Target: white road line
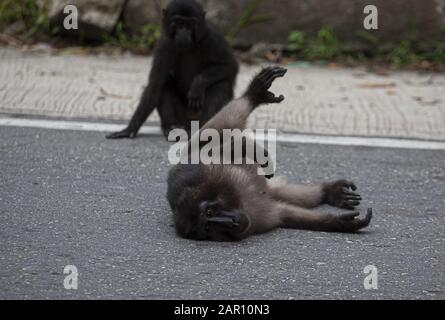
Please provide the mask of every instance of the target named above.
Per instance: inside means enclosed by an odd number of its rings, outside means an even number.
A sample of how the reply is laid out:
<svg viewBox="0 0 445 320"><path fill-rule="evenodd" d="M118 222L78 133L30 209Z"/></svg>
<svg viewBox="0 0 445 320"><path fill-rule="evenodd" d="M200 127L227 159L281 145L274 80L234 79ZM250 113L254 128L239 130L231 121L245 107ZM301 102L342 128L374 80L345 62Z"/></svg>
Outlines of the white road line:
<svg viewBox="0 0 445 320"><path fill-rule="evenodd" d="M102 132L106 133L111 132L115 132L123 129L124 125L111 124L103 123L81 122L72 121L52 120L31 119L19 118L0 117L0 126L10 126L17 127L38 128L45 129L66 130L79 131ZM141 128L140 132L146 134L157 135L161 135L161 130L156 127L151 127L145 126Z"/></svg>
<svg viewBox="0 0 445 320"><path fill-rule="evenodd" d="M284 142L308 144L342 145L343 146L360 146L367 147L386 148L409 149L438 150L445 150L445 142L408 139L386 138L361 137L341 136L310 135L298 134L279 134L277 140L280 142Z"/></svg>
<svg viewBox="0 0 445 320"><path fill-rule="evenodd" d="M410 139L384 138L362 137L336 136L315 135L283 133L277 135L277 142L293 143L314 144L354 146L390 148L411 149L436 150L445 150L445 142L435 141L429 141ZM5 126L65 130L99 132L114 132L122 129L123 125L101 123L81 122L70 121L50 120L30 119L20 118L0 117L0 126ZM145 126L141 128L140 132L144 134L157 135L161 135L161 130L157 127Z"/></svg>

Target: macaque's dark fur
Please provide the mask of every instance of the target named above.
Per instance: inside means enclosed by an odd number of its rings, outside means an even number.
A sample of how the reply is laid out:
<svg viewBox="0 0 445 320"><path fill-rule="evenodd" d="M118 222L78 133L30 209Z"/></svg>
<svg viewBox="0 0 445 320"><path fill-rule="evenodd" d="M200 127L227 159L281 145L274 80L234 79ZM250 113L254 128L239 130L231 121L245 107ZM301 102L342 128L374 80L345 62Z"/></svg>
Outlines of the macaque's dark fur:
<svg viewBox="0 0 445 320"><path fill-rule="evenodd" d="M361 219L358 212L347 213L336 215L309 210L323 204L351 210L360 204L361 197L355 193L356 187L353 183L344 180L312 186L295 185L275 180L268 181L264 176L259 176L257 170L259 165L183 165L175 166L169 173L167 197L173 212L175 227L178 235L182 237L197 240L232 241L240 240L254 234L260 234L279 227L334 232L355 232L368 226L372 217L372 210L368 209L367 216ZM284 100L283 96L276 97L269 89L276 78L284 76L287 69L275 67L265 69L253 79L245 95L241 98L231 102L202 128L214 128L221 133L223 129L244 129L249 114L261 104L278 103Z"/></svg>
<svg viewBox="0 0 445 320"><path fill-rule="evenodd" d="M156 107L160 116L163 133L167 137L170 131L175 128L189 129L191 120L199 120L202 126L233 98L235 81L238 71L238 64L229 45L226 41L223 34L212 25L206 21L204 9L194 0L172 0L164 11L163 20L163 35L156 49L148 85L144 91L139 104L127 128L120 132L113 133L107 137L111 139L134 138L145 121Z"/></svg>

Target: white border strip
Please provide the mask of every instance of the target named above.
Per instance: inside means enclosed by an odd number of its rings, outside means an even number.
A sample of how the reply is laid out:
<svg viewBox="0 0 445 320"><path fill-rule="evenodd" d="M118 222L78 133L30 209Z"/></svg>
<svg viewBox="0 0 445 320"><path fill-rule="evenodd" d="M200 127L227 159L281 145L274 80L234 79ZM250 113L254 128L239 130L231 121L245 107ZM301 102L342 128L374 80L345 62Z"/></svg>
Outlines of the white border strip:
<svg viewBox="0 0 445 320"><path fill-rule="evenodd" d="M0 117L0 126L7 126L18 127L47 129L64 130L81 131L100 132L109 133L119 131L123 129L125 125L110 124L102 123L84 122L53 120L30 119L22 118L18 118ZM156 127L151 127L145 126L141 128L140 132L146 134L157 135L161 135L161 130Z"/></svg>
<svg viewBox="0 0 445 320"><path fill-rule="evenodd" d="M296 134L278 134L277 141L282 142L310 144L338 145L345 146L359 146L366 147L385 148L408 149L439 150L445 150L445 142L433 141L429 141L410 139L385 138L369 137L332 136Z"/></svg>
<svg viewBox="0 0 445 320"><path fill-rule="evenodd" d="M435 141L428 141L408 139L363 137L335 136L296 134L285 133L287 134L278 134L277 139L278 142L292 143L313 144L355 146L388 148L407 149L440 150L445 150L445 142ZM123 125L101 123L79 122L71 121L49 120L34 119L16 118L0 117L0 126L5 126L65 130L99 132L114 132L122 129ZM144 134L155 135L161 135L161 130L157 127L145 126L141 128L140 132Z"/></svg>

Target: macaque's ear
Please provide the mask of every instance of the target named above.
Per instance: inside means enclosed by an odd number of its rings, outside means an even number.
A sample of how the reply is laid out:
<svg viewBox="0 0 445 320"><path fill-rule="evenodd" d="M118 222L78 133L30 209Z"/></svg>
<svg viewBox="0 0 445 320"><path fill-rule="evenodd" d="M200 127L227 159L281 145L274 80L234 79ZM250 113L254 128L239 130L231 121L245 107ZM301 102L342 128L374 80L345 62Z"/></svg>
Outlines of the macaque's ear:
<svg viewBox="0 0 445 320"><path fill-rule="evenodd" d="M162 9L162 15L165 17L167 14L167 9Z"/></svg>

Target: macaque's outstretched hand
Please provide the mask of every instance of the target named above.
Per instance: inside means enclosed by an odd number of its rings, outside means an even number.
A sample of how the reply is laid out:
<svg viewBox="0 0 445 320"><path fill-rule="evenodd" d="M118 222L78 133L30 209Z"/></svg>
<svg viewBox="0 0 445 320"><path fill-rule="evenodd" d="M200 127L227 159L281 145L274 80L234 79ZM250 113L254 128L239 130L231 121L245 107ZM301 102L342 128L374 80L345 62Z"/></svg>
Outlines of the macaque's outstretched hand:
<svg viewBox="0 0 445 320"><path fill-rule="evenodd" d="M367 227L369 225L372 218L372 210L373 209L369 208L365 217L361 219L357 217L361 214L358 212L346 213L339 216L336 218L338 219L336 224L338 229L332 231L352 233L360 230Z"/></svg>
<svg viewBox="0 0 445 320"><path fill-rule="evenodd" d="M137 131L133 130L129 127L119 132L112 133L106 136L107 139L123 139L128 138L132 139L136 138L137 134Z"/></svg>
<svg viewBox="0 0 445 320"><path fill-rule="evenodd" d="M330 183L325 183L323 186L323 203L336 207L349 210L353 210L356 206L360 205L360 201L362 200L361 196L356 192L357 188L354 183L346 180L340 180Z"/></svg>
<svg viewBox="0 0 445 320"><path fill-rule="evenodd" d="M262 70L252 81L245 95L250 101L255 108L262 104L280 103L285 99L283 95L277 96L269 90L273 83L275 79L282 77L287 73L287 69L280 67L269 67Z"/></svg>

